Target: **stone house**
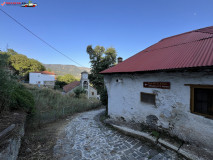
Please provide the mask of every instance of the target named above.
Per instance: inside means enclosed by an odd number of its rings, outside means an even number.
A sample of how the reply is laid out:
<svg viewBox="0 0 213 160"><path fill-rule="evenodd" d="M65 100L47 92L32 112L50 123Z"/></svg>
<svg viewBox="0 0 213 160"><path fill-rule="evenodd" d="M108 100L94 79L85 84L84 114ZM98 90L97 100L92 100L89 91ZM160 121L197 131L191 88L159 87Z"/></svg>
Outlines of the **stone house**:
<svg viewBox="0 0 213 160"><path fill-rule="evenodd" d="M86 90L87 97L90 98L95 98L99 99L101 97L97 94L97 90L93 87L90 85L88 77L88 72L85 71L81 73L81 79L80 81L76 81L72 82L67 85L66 84L63 88L63 91L66 93L70 93L74 91L77 87L81 87Z"/></svg>
<svg viewBox="0 0 213 160"><path fill-rule="evenodd" d="M33 84L42 85L46 86L51 87L53 88L55 85L55 73L47 71L43 71L39 72L30 72L29 75L29 84Z"/></svg>
<svg viewBox="0 0 213 160"><path fill-rule="evenodd" d="M213 26L192 31L166 38L140 52L115 66L101 72L104 75L104 79L108 94L108 113L110 117L116 119L121 117L127 121L133 121L145 124L155 128L167 131L172 135L176 136L185 141L213 150L213 69Z"/></svg>

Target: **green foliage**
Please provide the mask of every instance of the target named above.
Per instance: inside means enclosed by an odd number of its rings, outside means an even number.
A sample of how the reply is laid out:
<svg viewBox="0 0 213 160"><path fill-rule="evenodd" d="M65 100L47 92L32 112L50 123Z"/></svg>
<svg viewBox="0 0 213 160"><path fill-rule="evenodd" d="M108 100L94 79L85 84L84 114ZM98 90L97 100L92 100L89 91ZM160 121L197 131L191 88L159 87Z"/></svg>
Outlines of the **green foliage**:
<svg viewBox="0 0 213 160"><path fill-rule="evenodd" d="M8 55L9 56L19 54L12 49L8 49L7 51L0 51L0 54L3 55Z"/></svg>
<svg viewBox="0 0 213 160"><path fill-rule="evenodd" d="M101 100L103 104L107 105L107 99L106 101L107 95L106 97L107 93L105 89L104 91L104 80L103 75L100 74L100 72L106 69L107 69L116 63L116 55L117 57L116 51L114 48L110 48L106 49L105 48L101 46L97 46L93 49L91 45L90 45L88 46L87 47L87 53L89 54L91 66L91 74L89 74L89 79L90 81L97 90L99 92L97 93L101 95Z"/></svg>
<svg viewBox="0 0 213 160"><path fill-rule="evenodd" d="M103 105L107 105L108 103L108 97L107 90L105 89L103 89L100 95L100 99Z"/></svg>
<svg viewBox="0 0 213 160"><path fill-rule="evenodd" d="M76 99L77 98L79 98L81 94L85 94L87 92L81 87L77 87L74 91Z"/></svg>
<svg viewBox="0 0 213 160"><path fill-rule="evenodd" d="M7 49L7 53L10 55L17 55L18 53L12 49Z"/></svg>
<svg viewBox="0 0 213 160"><path fill-rule="evenodd" d="M12 93L11 100L12 100L12 104L10 108L13 109L22 109L27 112L29 113L33 113L35 112L34 103L34 99L31 93L25 88L21 85L17 85L14 89Z"/></svg>
<svg viewBox="0 0 213 160"><path fill-rule="evenodd" d="M45 69L45 68L39 61L32 59L27 58L27 56L20 54L14 54L16 55L11 55L10 58L10 62L11 66L15 69L20 76L26 76L29 72L38 71L44 71Z"/></svg>
<svg viewBox="0 0 213 160"><path fill-rule="evenodd" d="M5 54L0 54L0 112L4 110L9 109L10 103L11 91L12 93L13 85L14 85L10 79L11 79L11 77L9 73L9 70L7 70L7 66L8 60L7 60L9 56Z"/></svg>
<svg viewBox="0 0 213 160"><path fill-rule="evenodd" d="M54 121L60 118L62 118L75 113L85 111L96 108L100 106L101 106L100 101L96 99L91 99L83 98L82 96L83 94L80 95L80 98L75 98L72 94L68 94L62 95L61 92L54 90L46 88L42 89L28 85L29 84L24 84L32 94L34 98L35 102L36 111L34 115L30 117L30 121L32 122L32 126L36 127L45 123Z"/></svg>
<svg viewBox="0 0 213 160"><path fill-rule="evenodd" d="M156 131L152 131L152 135L156 137L157 139L160 135L160 133Z"/></svg>
<svg viewBox="0 0 213 160"><path fill-rule="evenodd" d="M63 88L63 86L67 85L67 83L62 81L62 82L57 80L55 83L55 86L59 86L59 88Z"/></svg>
<svg viewBox="0 0 213 160"><path fill-rule="evenodd" d="M68 84L72 82L77 80L76 79L73 75L69 74L67 74L63 76L58 76L57 79L57 81L62 82L66 82L64 83Z"/></svg>
<svg viewBox="0 0 213 160"><path fill-rule="evenodd" d="M100 99L102 103L102 104L106 106L106 115L108 115L108 97L107 90L108 89L104 88L101 93L100 95Z"/></svg>
<svg viewBox="0 0 213 160"><path fill-rule="evenodd" d="M28 112L34 112L34 101L32 95L21 85L15 80L10 71L8 65L8 61L9 55L7 54L0 54L0 98L0 112L7 110L14 109L21 109Z"/></svg>
<svg viewBox="0 0 213 160"><path fill-rule="evenodd" d="M14 69L14 73L20 77L24 77L26 81L28 79L29 72L40 71L44 71L45 69L45 67L38 61L34 59L30 59L26 56L18 53L12 49L9 49L5 52L0 52L1 55L6 55L10 58L8 58L10 67Z"/></svg>
<svg viewBox="0 0 213 160"><path fill-rule="evenodd" d="M73 75L67 74L63 76L57 76L57 79L55 84L59 86L61 87L59 88L64 88L62 87L72 82L77 80Z"/></svg>

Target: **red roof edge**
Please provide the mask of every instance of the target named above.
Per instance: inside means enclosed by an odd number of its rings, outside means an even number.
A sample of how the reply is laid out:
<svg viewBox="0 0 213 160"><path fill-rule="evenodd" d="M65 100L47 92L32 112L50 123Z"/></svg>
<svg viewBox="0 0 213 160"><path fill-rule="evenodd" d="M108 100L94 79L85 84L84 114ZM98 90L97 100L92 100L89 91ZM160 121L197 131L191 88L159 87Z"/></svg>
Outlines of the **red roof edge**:
<svg viewBox="0 0 213 160"><path fill-rule="evenodd" d="M37 71L33 72L29 72L32 73L39 73L43 74L56 75L54 72L44 71Z"/></svg>

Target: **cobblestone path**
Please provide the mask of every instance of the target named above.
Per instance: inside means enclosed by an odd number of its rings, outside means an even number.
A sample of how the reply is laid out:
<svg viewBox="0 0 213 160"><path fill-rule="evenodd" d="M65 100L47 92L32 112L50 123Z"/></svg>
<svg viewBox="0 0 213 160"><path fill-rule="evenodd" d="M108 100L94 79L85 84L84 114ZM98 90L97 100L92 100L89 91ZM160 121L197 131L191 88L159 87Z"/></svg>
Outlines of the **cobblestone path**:
<svg viewBox="0 0 213 160"><path fill-rule="evenodd" d="M165 149L161 149L155 145L147 142L140 141L131 137L126 136L110 128L103 125L99 120L99 114L105 110L104 109L86 112L80 114L69 122L69 124L65 127L65 131L60 135L54 148L54 155L55 159L70 160L123 160L141 160L150 159L155 160L180 159L175 152Z"/></svg>

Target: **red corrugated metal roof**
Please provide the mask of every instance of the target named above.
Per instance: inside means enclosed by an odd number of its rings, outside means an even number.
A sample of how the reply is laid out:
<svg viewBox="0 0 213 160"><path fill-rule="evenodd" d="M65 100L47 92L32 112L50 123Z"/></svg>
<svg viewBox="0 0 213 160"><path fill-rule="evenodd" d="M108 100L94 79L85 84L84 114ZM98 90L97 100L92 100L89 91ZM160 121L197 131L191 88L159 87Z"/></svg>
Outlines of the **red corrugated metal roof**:
<svg viewBox="0 0 213 160"><path fill-rule="evenodd" d="M196 30L195 31L206 33L212 33L213 35L213 27L211 26L209 27L208 27Z"/></svg>
<svg viewBox="0 0 213 160"><path fill-rule="evenodd" d="M128 72L152 71L161 70L166 70L182 68L197 67L209 66L213 66L213 26L189 32L163 39L157 43L140 52L115 66L101 72L103 74L107 73Z"/></svg>

